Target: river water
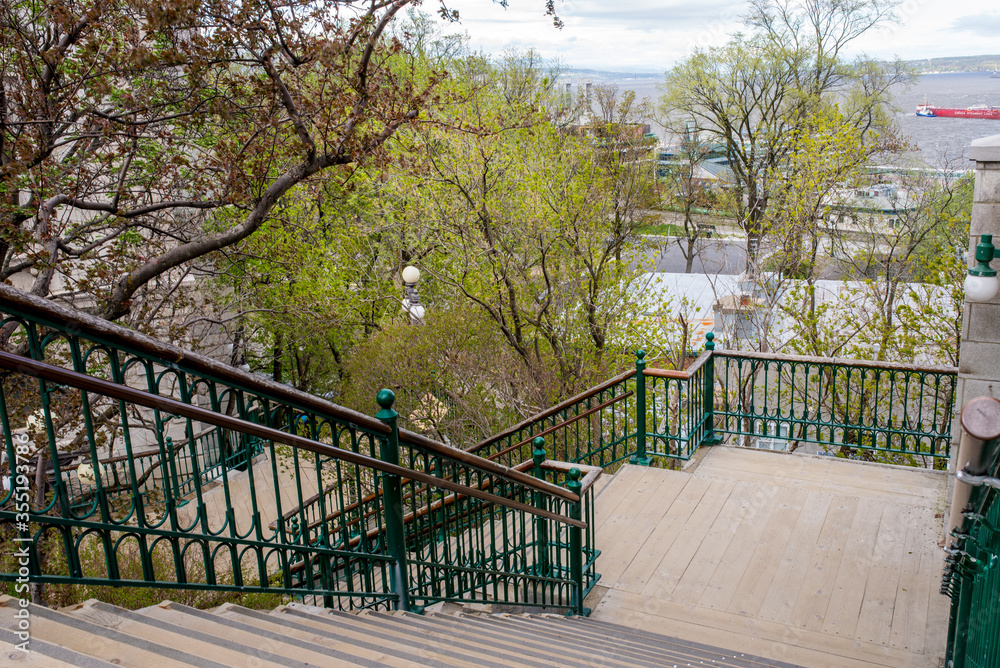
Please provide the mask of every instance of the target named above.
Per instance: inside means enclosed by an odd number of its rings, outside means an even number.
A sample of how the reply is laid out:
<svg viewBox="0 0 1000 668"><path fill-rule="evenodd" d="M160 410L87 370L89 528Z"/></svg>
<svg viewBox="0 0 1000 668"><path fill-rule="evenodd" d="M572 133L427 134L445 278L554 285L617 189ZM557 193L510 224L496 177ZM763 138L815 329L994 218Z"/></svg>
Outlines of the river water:
<svg viewBox="0 0 1000 668"><path fill-rule="evenodd" d="M969 166L963 157L973 139L1000 134L1000 120L948 118L924 118L915 116L915 107L926 99L928 103L936 106L962 108L980 104L1000 106L1000 78L991 78L991 72L969 73L927 74L920 77L917 83L907 88L899 86L893 92L893 102L897 109L897 121L901 131L919 148L919 157L934 168L948 166L963 169ZM633 89L639 98L648 97L655 103L662 93L658 81L645 79L621 79L614 82L622 89ZM664 143L669 143L665 131L654 125Z"/></svg>
<svg viewBox="0 0 1000 668"><path fill-rule="evenodd" d="M894 101L900 111L897 115L897 121L902 131L919 146L921 157L928 163L938 166L961 159L972 140L1000 133L1000 120L948 118L924 118L915 116L915 107L926 99L929 104L941 107L964 108L975 105L984 105L1000 106L1000 78L992 78L990 73L970 73L929 74L921 76L915 85L905 90L900 87L894 91Z"/></svg>

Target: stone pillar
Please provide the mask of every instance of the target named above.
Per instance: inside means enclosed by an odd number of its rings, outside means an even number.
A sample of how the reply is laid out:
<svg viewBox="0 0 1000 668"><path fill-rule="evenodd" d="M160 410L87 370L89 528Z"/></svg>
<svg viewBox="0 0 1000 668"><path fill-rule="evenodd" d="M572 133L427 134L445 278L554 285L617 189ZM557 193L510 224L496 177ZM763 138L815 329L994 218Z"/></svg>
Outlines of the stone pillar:
<svg viewBox="0 0 1000 668"><path fill-rule="evenodd" d="M989 303L964 303L958 383L956 397L956 417L964 404L975 397L988 396L1000 399L1000 296ZM975 161L975 178L974 201L967 258L970 267L974 266L975 246L981 234L993 234L995 242L1000 240L1000 134L972 141L968 156ZM958 436L960 427L956 418L953 431ZM994 263L994 269L1000 264L999 260Z"/></svg>
<svg viewBox="0 0 1000 668"><path fill-rule="evenodd" d="M962 447L963 432L959 417L962 409L970 400L983 396L1000 398L1000 297L986 303L964 303L958 376L952 426L953 440L949 480L950 517L944 523L941 545L951 544L950 530L962 522L961 512L970 498L970 486L957 482L955 476L956 471L971 463L976 469L981 448L978 441L971 439ZM975 265L975 248L981 234L993 234L995 240L1000 240L1000 134L972 141L968 157L975 162L974 200L967 258L969 268Z"/></svg>
<svg viewBox="0 0 1000 668"><path fill-rule="evenodd" d="M989 303L965 303L962 324L959 369L952 426L953 444L950 470L953 475L961 458L958 450L962 434L959 416L963 407L969 400L982 396L1000 397L1000 304L996 299ZM975 247L981 234L993 234L1000 241L1000 135L973 140L968 152L969 158L975 162L974 200L967 257L968 267L975 266Z"/></svg>

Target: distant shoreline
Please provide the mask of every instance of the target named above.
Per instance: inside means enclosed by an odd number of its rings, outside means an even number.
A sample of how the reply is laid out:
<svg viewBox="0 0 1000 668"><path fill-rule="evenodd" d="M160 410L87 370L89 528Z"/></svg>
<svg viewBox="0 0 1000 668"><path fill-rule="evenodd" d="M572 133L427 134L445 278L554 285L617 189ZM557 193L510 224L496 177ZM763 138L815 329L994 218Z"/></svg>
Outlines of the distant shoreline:
<svg viewBox="0 0 1000 668"><path fill-rule="evenodd" d="M918 75L943 74L965 74L990 73L1000 70L1000 54L985 54L983 55L904 60L905 64L915 69ZM629 79L642 80L655 78L660 79L669 67L664 67L662 71L625 71L567 67L560 75L567 77L587 77L605 80L618 80Z"/></svg>

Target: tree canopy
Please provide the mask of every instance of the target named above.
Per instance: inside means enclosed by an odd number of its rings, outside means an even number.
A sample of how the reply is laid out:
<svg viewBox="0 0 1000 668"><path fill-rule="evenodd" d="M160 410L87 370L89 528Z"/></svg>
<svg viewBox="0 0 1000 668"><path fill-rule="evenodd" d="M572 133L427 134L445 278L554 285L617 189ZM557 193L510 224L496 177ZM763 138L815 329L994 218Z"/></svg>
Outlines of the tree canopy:
<svg viewBox="0 0 1000 668"><path fill-rule="evenodd" d="M899 62L887 64L863 57L847 60L843 52L850 43L873 28L893 20L892 4L877 0L862 0L846 3L817 0L753 0L747 22L751 32L734 36L725 46L699 50L668 72L660 110L665 116L694 121L694 127L704 138L724 145L734 180L731 207L746 235L749 269L754 269L762 237L769 232L768 208L782 184L775 178L786 165L796 137L825 106L837 105L841 123L856 129L859 150L870 156L884 148L883 135L892 134L890 117L886 112L890 86L910 79L911 75Z"/></svg>
<svg viewBox="0 0 1000 668"><path fill-rule="evenodd" d="M0 249L0 280L31 270L33 294L84 290L91 297L90 309L107 318L123 317L159 282L165 292L179 279L178 268L239 242L258 231L283 197L298 185L358 163L385 160L385 143L401 128L413 123L432 101L445 72L412 64L419 45L389 30L397 16L412 1L313 0L129 3L112 0L15 0L0 7ZM451 19L458 15L442 6L441 13ZM546 6L557 22L551 0Z"/></svg>

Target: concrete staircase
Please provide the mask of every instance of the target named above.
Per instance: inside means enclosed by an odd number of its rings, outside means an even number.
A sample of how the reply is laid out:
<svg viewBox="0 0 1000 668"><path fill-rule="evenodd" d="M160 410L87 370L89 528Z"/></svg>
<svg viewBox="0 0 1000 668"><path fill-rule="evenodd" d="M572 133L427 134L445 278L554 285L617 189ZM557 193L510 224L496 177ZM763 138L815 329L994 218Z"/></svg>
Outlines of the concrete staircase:
<svg viewBox="0 0 1000 668"><path fill-rule="evenodd" d="M0 666L73 666L80 667L133 666L144 668L246 666L412 666L487 667L612 666L618 667L653 666L779 667L789 665L610 623L551 615L474 613L428 614L366 612L351 614L293 603L265 613L229 604L210 612L168 602L135 612L92 600L60 611L30 606L30 654L16 649L16 598L0 598Z"/></svg>

